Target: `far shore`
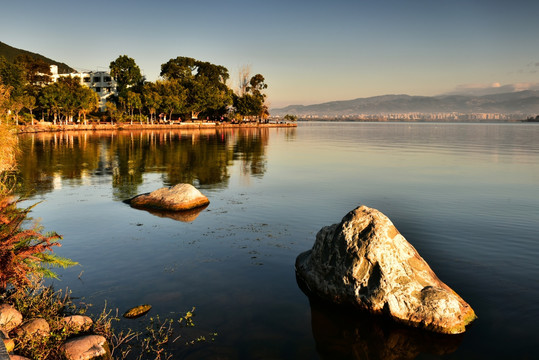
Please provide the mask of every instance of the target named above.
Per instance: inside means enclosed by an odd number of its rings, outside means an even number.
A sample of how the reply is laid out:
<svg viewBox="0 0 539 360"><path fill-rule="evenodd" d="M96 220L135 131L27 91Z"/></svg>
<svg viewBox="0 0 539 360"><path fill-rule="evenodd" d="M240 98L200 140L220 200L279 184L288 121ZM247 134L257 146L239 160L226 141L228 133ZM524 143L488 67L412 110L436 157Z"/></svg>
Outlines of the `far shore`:
<svg viewBox="0 0 539 360"><path fill-rule="evenodd" d="M56 125L48 123L43 124L41 122L35 125L18 125L17 130L18 134L27 133L56 132L75 131L100 131L104 130L108 131L115 130L119 131L124 130L160 130L183 129L213 129L236 128L265 128L288 127L297 127L297 123L265 123L249 122L233 124L234 123L195 122L191 122L172 124L132 124L127 123L113 124L90 124L86 125L80 124Z"/></svg>

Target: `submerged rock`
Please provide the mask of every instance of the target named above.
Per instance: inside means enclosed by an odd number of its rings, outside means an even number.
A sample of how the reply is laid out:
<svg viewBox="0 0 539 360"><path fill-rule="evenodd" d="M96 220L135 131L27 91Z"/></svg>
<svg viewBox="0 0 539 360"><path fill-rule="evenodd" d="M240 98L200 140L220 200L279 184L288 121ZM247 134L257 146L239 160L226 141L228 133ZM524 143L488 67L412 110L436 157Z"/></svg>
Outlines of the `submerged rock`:
<svg viewBox="0 0 539 360"><path fill-rule="evenodd" d="M376 209L361 206L347 214L340 223L322 228L318 233L312 250L300 254L296 260L296 274L308 292L338 304L350 304L373 313L387 314L399 322L441 333L454 334L465 332L465 326L476 318L474 311L464 300L438 278L413 247L399 232L388 218Z"/></svg>
<svg viewBox="0 0 539 360"><path fill-rule="evenodd" d="M152 306L147 304L143 304L132 308L123 314L123 317L132 319L133 318L137 318L142 316L149 312L151 310Z"/></svg>
<svg viewBox="0 0 539 360"><path fill-rule="evenodd" d="M209 204L209 199L193 186L189 184L178 184L171 187L164 187L149 193L139 195L129 200L130 205L137 208L152 209L174 211L181 211L188 210L207 205Z"/></svg>

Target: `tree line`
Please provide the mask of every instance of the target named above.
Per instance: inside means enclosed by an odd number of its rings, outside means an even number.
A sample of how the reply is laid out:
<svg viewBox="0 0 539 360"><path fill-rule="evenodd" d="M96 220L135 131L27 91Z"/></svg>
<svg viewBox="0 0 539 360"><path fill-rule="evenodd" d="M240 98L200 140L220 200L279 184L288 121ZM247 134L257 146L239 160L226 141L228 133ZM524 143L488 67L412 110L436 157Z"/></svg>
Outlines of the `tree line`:
<svg viewBox="0 0 539 360"><path fill-rule="evenodd" d="M264 90L268 87L262 74L250 75L249 68L245 67L240 70L238 91L233 91L228 85L230 75L226 67L188 57L176 57L161 65L160 79L154 82L146 81L134 59L123 54L110 63L110 74L117 83L117 94L107 98L106 111L99 111L99 95L90 88L81 84L80 78L73 76L62 76L55 82L51 82L52 76L49 65L42 60L23 55L11 62L0 56L0 121L11 121L15 124L34 124L35 118L56 123L65 123L74 122L87 123L88 118L116 122L141 122L151 123L175 120L204 119L223 121L264 120L269 116Z"/></svg>

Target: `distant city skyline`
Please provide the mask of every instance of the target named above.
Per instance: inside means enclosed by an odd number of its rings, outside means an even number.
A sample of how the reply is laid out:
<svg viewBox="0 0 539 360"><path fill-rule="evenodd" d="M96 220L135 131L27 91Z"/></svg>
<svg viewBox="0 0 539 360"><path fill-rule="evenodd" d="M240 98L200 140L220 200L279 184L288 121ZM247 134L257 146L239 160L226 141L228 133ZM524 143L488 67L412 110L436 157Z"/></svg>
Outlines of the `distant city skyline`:
<svg viewBox="0 0 539 360"><path fill-rule="evenodd" d="M273 108L296 104L312 104L388 94L402 94L431 96L446 93L488 93L505 90L539 89L539 2L527 0L501 1L497 0L439 1L414 0L410 1L337 1L329 2L307 1L267 1L259 3L245 0L192 2L178 1L96 1L89 3L55 0L45 2L24 0L2 5L1 41L11 46L38 53L81 70L105 70L120 54L133 57L150 82L159 77L160 65L177 56L187 56L227 67L231 76L231 87L236 88L239 67L250 65L252 74L261 73L266 79L269 106Z"/></svg>

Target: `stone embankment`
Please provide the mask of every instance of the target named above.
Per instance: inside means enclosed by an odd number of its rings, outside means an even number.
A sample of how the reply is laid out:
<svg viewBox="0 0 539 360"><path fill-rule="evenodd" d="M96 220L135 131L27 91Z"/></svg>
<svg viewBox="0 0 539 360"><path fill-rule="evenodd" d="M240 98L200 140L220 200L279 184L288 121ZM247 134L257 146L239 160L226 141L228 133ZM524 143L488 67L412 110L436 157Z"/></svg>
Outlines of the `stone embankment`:
<svg viewBox="0 0 539 360"><path fill-rule="evenodd" d="M40 122L35 125L26 125L17 127L19 133L57 132L72 131L78 131L125 130L160 130L183 129L216 129L239 128L263 128L286 127L297 127L296 123L242 123L238 124L226 123L202 122L189 122L170 124L132 124L127 123L115 124L90 124L86 125L82 124L55 125L47 122Z"/></svg>
<svg viewBox="0 0 539 360"><path fill-rule="evenodd" d="M106 358L110 353L106 340L103 336L87 333L93 323L92 319L86 316L79 315L65 316L61 320L63 324L65 331L70 334L69 339L62 345L62 352L66 359L71 360L88 360L100 357ZM27 358L13 353L15 346L15 341L20 338L29 337L41 337L49 335L50 331L50 326L46 320L41 318L23 319L22 314L9 304L2 304L0 307L0 334L3 338L3 342L0 346L0 360L15 360L30 360Z"/></svg>
<svg viewBox="0 0 539 360"><path fill-rule="evenodd" d="M470 305L439 279L413 246L402 236L390 220L378 210L362 206L347 214L340 223L322 228L316 236L316 240L312 249L299 255L296 261L296 273L306 292L338 304L352 305L376 314L385 314L402 323L440 333L455 334L464 332L466 326L474 320L476 316Z"/></svg>

